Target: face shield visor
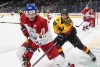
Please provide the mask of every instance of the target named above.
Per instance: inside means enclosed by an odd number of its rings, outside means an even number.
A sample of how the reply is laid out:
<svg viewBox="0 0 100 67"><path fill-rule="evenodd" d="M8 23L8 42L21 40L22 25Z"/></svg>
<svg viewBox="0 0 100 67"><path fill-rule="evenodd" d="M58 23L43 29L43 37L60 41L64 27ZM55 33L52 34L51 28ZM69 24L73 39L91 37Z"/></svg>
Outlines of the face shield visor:
<svg viewBox="0 0 100 67"><path fill-rule="evenodd" d="M33 21L35 18L37 14L35 10L30 10L32 11L25 11L26 17L27 17L31 20L29 21Z"/></svg>

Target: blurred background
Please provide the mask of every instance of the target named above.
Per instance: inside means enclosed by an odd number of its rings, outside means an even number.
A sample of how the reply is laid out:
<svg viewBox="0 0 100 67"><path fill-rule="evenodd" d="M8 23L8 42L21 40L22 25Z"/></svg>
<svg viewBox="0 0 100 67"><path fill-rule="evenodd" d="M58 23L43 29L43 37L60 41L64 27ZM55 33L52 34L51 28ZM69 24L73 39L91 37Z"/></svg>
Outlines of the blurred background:
<svg viewBox="0 0 100 67"><path fill-rule="evenodd" d="M57 13L61 12L62 9L66 9L70 12L68 13L80 13L82 10L86 5L89 1L90 0L0 0L0 13L9 13L13 11L15 13L16 13L20 10L22 10L23 11L26 4L31 3L35 3L36 7L37 5L38 11L38 12L45 13L49 11L53 13ZM90 2L89 7L90 7L96 11L96 12L100 12L100 0L91 0L91 4Z"/></svg>

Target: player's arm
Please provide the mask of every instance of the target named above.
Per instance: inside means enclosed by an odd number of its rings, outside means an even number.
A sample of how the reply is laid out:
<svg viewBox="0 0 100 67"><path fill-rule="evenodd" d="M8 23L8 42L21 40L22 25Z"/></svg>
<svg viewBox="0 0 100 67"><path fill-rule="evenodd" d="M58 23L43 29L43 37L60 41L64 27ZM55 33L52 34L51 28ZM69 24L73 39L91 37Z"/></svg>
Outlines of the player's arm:
<svg viewBox="0 0 100 67"><path fill-rule="evenodd" d="M54 20L53 25L54 32L57 34L61 34L60 33L59 27L58 27L56 22Z"/></svg>
<svg viewBox="0 0 100 67"><path fill-rule="evenodd" d="M28 37L29 35L27 30L25 26L23 25L21 25L21 31L23 32L24 36Z"/></svg>
<svg viewBox="0 0 100 67"><path fill-rule="evenodd" d="M26 23L26 18L24 16L26 15L23 14L20 19L20 21L21 31L23 32L24 36L28 37L29 35L27 30L24 24Z"/></svg>

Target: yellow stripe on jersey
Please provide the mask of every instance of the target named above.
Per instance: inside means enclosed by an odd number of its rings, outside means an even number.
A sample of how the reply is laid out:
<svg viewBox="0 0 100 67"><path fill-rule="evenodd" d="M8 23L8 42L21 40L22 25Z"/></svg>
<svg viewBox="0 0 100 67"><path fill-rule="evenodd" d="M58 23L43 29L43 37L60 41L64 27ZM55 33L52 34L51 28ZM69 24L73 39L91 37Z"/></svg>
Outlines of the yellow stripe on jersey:
<svg viewBox="0 0 100 67"><path fill-rule="evenodd" d="M87 54L89 51L88 47L85 51Z"/></svg>
<svg viewBox="0 0 100 67"><path fill-rule="evenodd" d="M61 48L57 50L59 51L57 52L63 52L63 49Z"/></svg>

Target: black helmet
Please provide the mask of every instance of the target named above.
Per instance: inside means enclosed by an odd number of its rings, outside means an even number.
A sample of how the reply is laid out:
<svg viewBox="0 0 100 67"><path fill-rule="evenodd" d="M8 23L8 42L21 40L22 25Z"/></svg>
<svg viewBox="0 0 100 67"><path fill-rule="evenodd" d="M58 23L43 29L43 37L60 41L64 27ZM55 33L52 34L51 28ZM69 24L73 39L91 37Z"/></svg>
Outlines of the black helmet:
<svg viewBox="0 0 100 67"><path fill-rule="evenodd" d="M63 14L67 14L68 16L68 12L67 9L62 9L64 10L60 13Z"/></svg>

